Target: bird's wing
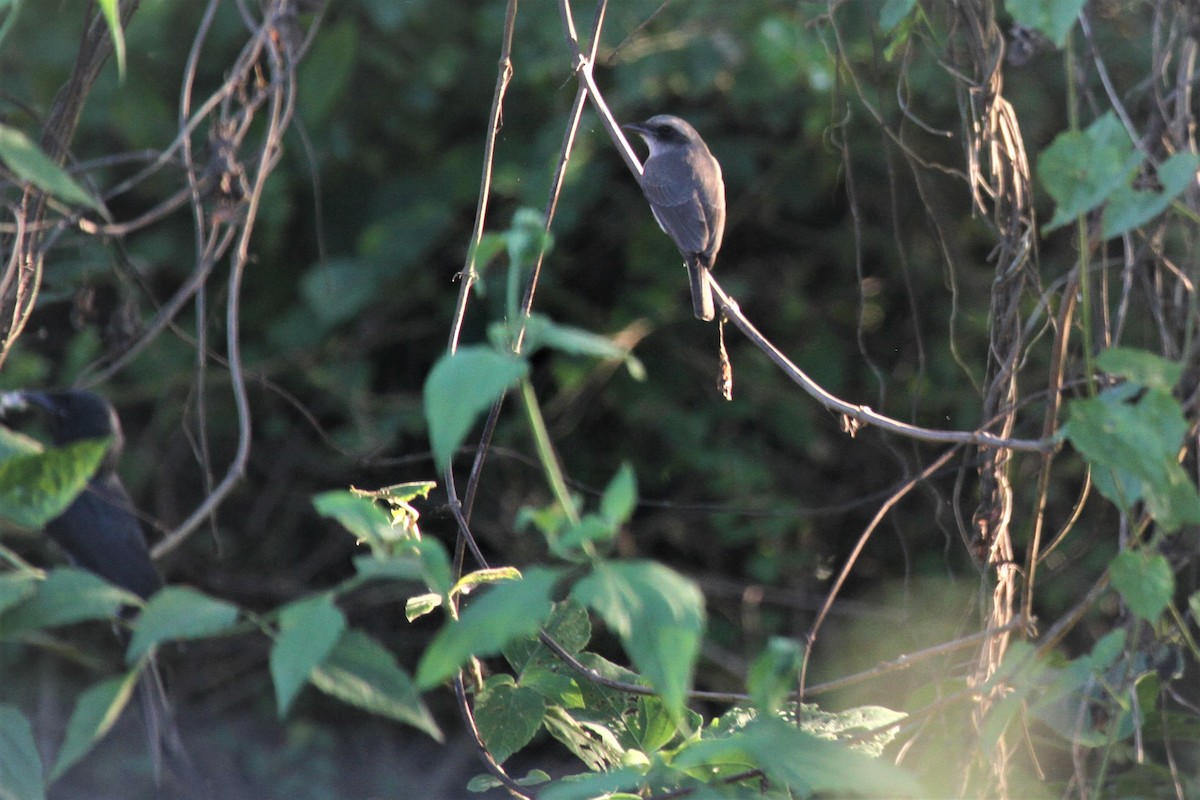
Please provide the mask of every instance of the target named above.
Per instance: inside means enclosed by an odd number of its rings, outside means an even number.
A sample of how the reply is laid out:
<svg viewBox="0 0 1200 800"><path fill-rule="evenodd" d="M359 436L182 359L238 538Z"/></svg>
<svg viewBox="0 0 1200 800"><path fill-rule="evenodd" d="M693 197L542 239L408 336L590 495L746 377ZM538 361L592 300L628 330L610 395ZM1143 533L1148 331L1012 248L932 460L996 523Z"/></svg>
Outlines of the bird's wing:
<svg viewBox="0 0 1200 800"><path fill-rule="evenodd" d="M141 527L133 513L129 497L114 475L91 482L62 515L47 524L46 533L58 543L74 563L142 597L148 597L161 587L161 578L150 557Z"/></svg>
<svg viewBox="0 0 1200 800"><path fill-rule="evenodd" d="M693 167L685 158L664 155L647 160L641 184L643 191L661 228L673 239L680 250L687 255L703 252L711 241L711 226L697 188L699 179Z"/></svg>

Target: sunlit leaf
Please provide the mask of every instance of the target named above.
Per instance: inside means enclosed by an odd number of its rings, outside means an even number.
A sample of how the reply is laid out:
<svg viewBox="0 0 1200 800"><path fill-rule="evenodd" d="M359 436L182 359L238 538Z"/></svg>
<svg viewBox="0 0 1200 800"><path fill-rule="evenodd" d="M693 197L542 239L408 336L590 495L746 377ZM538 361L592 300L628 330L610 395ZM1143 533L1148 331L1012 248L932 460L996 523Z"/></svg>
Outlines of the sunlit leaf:
<svg viewBox="0 0 1200 800"><path fill-rule="evenodd" d="M430 688L453 675L471 656L486 656L496 654L512 639L536 632L551 613L550 591L561 576L557 570L536 567L527 570L520 581L506 581L495 585L470 601L457 620L449 622L440 630L422 656L417 669L417 684L423 688Z"/></svg>
<svg viewBox="0 0 1200 800"><path fill-rule="evenodd" d="M43 451L14 456L0 463L0 516L22 527L38 529L62 514L86 485L88 480L95 472L110 444L110 439L83 440L60 448L48 448Z"/></svg>

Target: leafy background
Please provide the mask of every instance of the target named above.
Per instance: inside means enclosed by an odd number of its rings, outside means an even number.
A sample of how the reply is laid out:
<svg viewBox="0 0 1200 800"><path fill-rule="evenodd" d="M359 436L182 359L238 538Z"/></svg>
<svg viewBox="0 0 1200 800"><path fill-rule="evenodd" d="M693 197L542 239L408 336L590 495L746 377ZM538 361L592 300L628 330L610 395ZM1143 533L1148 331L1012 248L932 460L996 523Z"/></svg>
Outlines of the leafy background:
<svg viewBox="0 0 1200 800"><path fill-rule="evenodd" d="M301 10L295 25L316 31L296 70L297 113L265 190L241 289L239 331L254 433L244 478L202 527L159 562L170 580L264 613L350 576L356 541L316 512L309 498L328 489L436 479L420 390L445 345L470 236L505 5L366 0ZM675 112L695 124L723 165L731 212L717 277L765 335L831 393L920 426L964 431L978 427L992 330L995 230L972 206L961 120L963 96L938 54L959 47L960 32L939 3L627 2L609 7L595 78L621 122ZM941 451L867 428L850 439L834 416L790 385L752 345L730 331L734 401L717 395L717 330L691 319L677 257L590 109L567 173L535 306L541 314L632 346L646 379L615 363L543 350L532 359L532 380L572 489L593 501L624 462L635 469L640 503L616 544L622 556L658 559L695 580L704 592L710 621L696 676L699 688L735 691L770 635L805 635L835 575L882 503ZM102 373L195 269L195 225L186 205L124 236L100 237L69 229L47 253L36 308L0 370L3 389L93 381L119 407L129 440L121 472L153 530L170 531L198 505L235 456L238 423L227 371L216 356L198 373L196 331L218 355L225 349L229 262L218 263L204 293L114 375ZM285 721L273 713L266 641L247 636L182 644L163 655L202 763L221 766L227 796L325 797L409 792L414 771L431 798L453 796L479 770L447 696L428 697L450 740L446 748L305 691ZM919 482L868 541L812 651L811 683L843 676L983 628L992 585L971 550L980 454L972 450ZM1117 154L1139 160L1108 107L1095 53L1142 128L1156 121L1145 87L1171 4L1089 3L1090 36L1061 51L1081 3L1012 3L994 10L1014 51L1013 17L1040 29L1025 63L1005 62L1003 84L1032 159L1065 130L1108 118ZM177 134L180 79L205 7L163 0L142 3L125 24L125 77L110 60L87 99L68 160L93 187L113 187L143 163L92 160L163 149ZM513 73L496 148L489 231L509 229L523 208L543 209L576 85L556 3L529 0L515 18ZM1111 294L1092 299L1117 315L1121 264L1137 290L1118 343L1150 349L1192 370L1195 180L1166 227L1088 254L1113 276ZM1040 575L1034 611L1048 625L1077 604L1124 544L1119 510L1094 496L1074 516L1086 463L1070 448L1057 461L1044 495L1049 530L1070 529ZM72 64L89 4L65 1L57 13L5 3L3 121L35 136ZM1069 206L1039 172L1036 218L1068 225L1037 238L1034 282L1019 300L1028 331L1015 436L1040 437L1055 315L1078 257L1076 219L1096 204ZM502 417L477 500L473 530L494 560L524 567L546 558L544 542L516 520L551 501L516 403ZM4 703L44 697L38 728L60 731L74 688L91 682L90 662L6 643ZM970 659L970 650L821 698L824 708L873 703L912 710L936 699ZM408 624L396 610L407 592L369 586L341 600L343 612L413 667L438 626L427 619ZM129 720L59 784L57 797L125 785L125 752L141 752L135 720ZM237 6L220 5L197 64L196 97L218 88L249 33ZM506 264L499 258L485 265L462 340L479 344L505 312ZM1112 593L1092 604L1058 649L1062 658L1084 655L1128 618ZM176 162L107 204L114 220L133 220L187 184ZM932 718L909 759L928 774L939 750L970 725L965 715ZM1031 536L1038 455L1015 461L1017 548ZM1064 746L1013 767L1013 782L1069 779L1072 753ZM1194 530L1169 540L1182 608L1195 584ZM456 530L440 488L421 507L424 533L451 543ZM55 560L39 536L14 530L4 543L40 564ZM82 652L116 651L104 630L86 630ZM1077 333L1067 356L1076 379L1091 367ZM547 742L529 763L551 765L564 756ZM193 137L205 159L217 150L204 128ZM1093 352L1110 329L1093 310ZM1183 390L1188 431L1194 435L1195 407ZM1142 775L1126 752L1120 772ZM1176 681L1180 703L1197 698Z"/></svg>

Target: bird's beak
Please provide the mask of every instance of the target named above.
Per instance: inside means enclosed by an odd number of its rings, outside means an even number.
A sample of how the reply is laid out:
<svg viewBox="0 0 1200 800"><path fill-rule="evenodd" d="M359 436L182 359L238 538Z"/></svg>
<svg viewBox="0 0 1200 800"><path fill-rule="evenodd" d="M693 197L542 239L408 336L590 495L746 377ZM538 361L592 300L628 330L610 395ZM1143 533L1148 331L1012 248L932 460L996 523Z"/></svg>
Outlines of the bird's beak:
<svg viewBox="0 0 1200 800"><path fill-rule="evenodd" d="M6 416L10 413L18 412L23 412L28 408L30 399L28 393L20 391L11 391L9 392L0 393L0 417Z"/></svg>
<svg viewBox="0 0 1200 800"><path fill-rule="evenodd" d="M636 123L629 123L621 125L621 128L627 131L638 133L640 135L644 135L647 133L647 129L641 125Z"/></svg>

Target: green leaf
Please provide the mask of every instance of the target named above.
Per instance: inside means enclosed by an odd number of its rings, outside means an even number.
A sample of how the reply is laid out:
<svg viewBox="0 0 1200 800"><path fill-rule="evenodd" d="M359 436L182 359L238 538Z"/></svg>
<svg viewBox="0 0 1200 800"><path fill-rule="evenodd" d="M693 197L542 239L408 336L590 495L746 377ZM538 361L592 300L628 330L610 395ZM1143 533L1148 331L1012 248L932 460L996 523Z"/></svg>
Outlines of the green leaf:
<svg viewBox="0 0 1200 800"><path fill-rule="evenodd" d="M595 798L611 798L616 793L637 788L644 778L641 770L633 767L624 767L604 772L574 776L554 783L538 793L539 800L591 800Z"/></svg>
<svg viewBox="0 0 1200 800"><path fill-rule="evenodd" d="M307 682L314 668L323 663L337 644L347 626L345 616L334 604L331 595L324 594L289 604L282 609L280 615L280 632L272 647L269 662L275 689L279 718L286 716L291 704L301 689Z"/></svg>
<svg viewBox="0 0 1200 800"><path fill-rule="evenodd" d="M466 594L479 587L504 581L519 580L522 572L512 567L496 567L476 570L466 574L454 584L451 590L453 594Z"/></svg>
<svg viewBox="0 0 1200 800"><path fill-rule="evenodd" d="M1184 191L1195 182L1197 169L1200 165L1200 155L1188 152L1180 152L1170 157L1157 168L1157 176L1162 190L1139 190L1127 185L1113 193L1104 211L1102 234L1105 239L1119 236L1144 224L1160 214Z"/></svg>
<svg viewBox="0 0 1200 800"><path fill-rule="evenodd" d="M436 593L427 593L408 598L405 607L405 616L407 621L411 622L420 617L428 614L442 606L444 599L443 595Z"/></svg>
<svg viewBox="0 0 1200 800"><path fill-rule="evenodd" d="M481 413L487 409L511 387L528 374L528 362L483 346L462 347L456 354L442 356L431 370L424 387L424 407L436 466L440 469L448 466L454 452L462 442Z"/></svg>
<svg viewBox="0 0 1200 800"><path fill-rule="evenodd" d="M1006 0L1006 8L1015 20L1025 26L1039 31L1052 41L1057 47L1063 47L1068 34L1074 25L1086 0Z"/></svg>
<svg viewBox="0 0 1200 800"><path fill-rule="evenodd" d="M572 596L597 612L618 636L634 664L654 689L659 692L676 719L681 718L705 622L704 599L694 583L657 562L598 562L593 572L573 587Z"/></svg>
<svg viewBox="0 0 1200 800"><path fill-rule="evenodd" d="M36 592L39 581L37 575L28 572L0 574L0 619L4 612L29 598Z"/></svg>
<svg viewBox="0 0 1200 800"><path fill-rule="evenodd" d="M882 33L889 33L904 19L911 13L916 4L916 0L886 0L879 14L879 25Z"/></svg>
<svg viewBox="0 0 1200 800"><path fill-rule="evenodd" d="M416 544L423 576L429 589L440 594L447 594L452 588L453 575L449 555L441 542L435 539L424 539Z"/></svg>
<svg viewBox="0 0 1200 800"><path fill-rule="evenodd" d="M305 272L299 282L300 292L312 316L312 322L322 328L330 328L357 317L363 310L377 301L380 289L377 277L367 262L349 257L331 259L317 263Z"/></svg>
<svg viewBox="0 0 1200 800"><path fill-rule="evenodd" d="M623 463L604 491L600 503L601 514L615 525L621 525L628 521L635 509L637 497L636 478L632 468L628 463Z"/></svg>
<svg viewBox="0 0 1200 800"><path fill-rule="evenodd" d="M394 544L402 536L402 532L394 529L388 514L374 499L347 490L334 490L315 495L312 499L313 505L321 516L333 518L361 542L365 542L377 558L386 559L391 556Z"/></svg>
<svg viewBox="0 0 1200 800"><path fill-rule="evenodd" d="M42 452L19 455L0 463L0 516L24 528L37 529L62 514L79 493L84 489L89 478L94 474L110 445L110 439L83 440L60 448L48 448Z"/></svg>
<svg viewBox="0 0 1200 800"><path fill-rule="evenodd" d="M550 593L560 576L558 570L536 567L527 571L521 580L501 583L491 587L467 606L457 621L450 621L437 633L420 660L416 678L418 686L424 689L433 687L451 676L473 656L489 656L497 653L514 638L535 633L550 614L551 608Z"/></svg>
<svg viewBox="0 0 1200 800"><path fill-rule="evenodd" d="M400 667L391 653L368 635L358 630L351 629L345 631L338 643L325 662L313 670L311 680L318 689L349 704L373 713L411 725L439 742L443 741L443 735L421 699L408 674Z"/></svg>
<svg viewBox="0 0 1200 800"><path fill-rule="evenodd" d="M92 573L63 566L50 571L45 580L39 582L33 595L0 615L0 636L7 637L33 630L91 620L113 619L121 605L139 603L140 599L128 592L112 585Z"/></svg>
<svg viewBox="0 0 1200 800"><path fill-rule="evenodd" d="M1173 596L1175 585L1174 576L1169 563L1165 557L1158 553L1149 553L1143 550L1133 551L1126 550L1118 553L1110 565L1110 574L1113 585L1133 613L1152 624L1156 623Z"/></svg>
<svg viewBox="0 0 1200 800"><path fill-rule="evenodd" d="M576 718L560 706L548 706L543 723L550 734L593 771L608 770L619 762L625 751L608 725L603 722ZM613 717L602 717L607 721Z"/></svg>
<svg viewBox="0 0 1200 800"><path fill-rule="evenodd" d="M543 627L548 635L570 654L578 655L591 639L591 621L586 609L574 599L568 598L555 604L549 619ZM523 673L532 663L552 663L557 666L563 664L541 641L537 635L512 640L502 648L502 653L516 672Z"/></svg>
<svg viewBox="0 0 1200 800"><path fill-rule="evenodd" d="M1124 347L1114 347L1101 352L1096 359L1097 366L1109 374L1120 376L1140 385L1169 392L1178 384L1183 372L1183 364L1171 361L1149 351Z"/></svg>
<svg viewBox="0 0 1200 800"><path fill-rule="evenodd" d="M611 338L580 328L555 322L547 316L534 313L526 319L525 355L530 355L542 348L549 348L565 354L622 361L633 378L642 381L645 376L645 367L631 352L629 348L619 344ZM492 341L506 341L500 330L507 336L507 326L501 326L491 337Z"/></svg>
<svg viewBox="0 0 1200 800"><path fill-rule="evenodd" d="M105 680L89 688L80 695L68 724L65 740L58 754L50 775L52 781L56 779L90 751L93 746L112 728L127 705L141 673L141 669L134 669L125 674Z"/></svg>
<svg viewBox="0 0 1200 800"><path fill-rule="evenodd" d="M123 80L126 66L126 47L120 17L119 0L99 0L99 5L109 29L110 36L112 40L118 68L119 77Z"/></svg>
<svg viewBox="0 0 1200 800"><path fill-rule="evenodd" d="M516 686L510 676L502 675L491 678L477 697L474 708L475 720L484 743L497 762L502 763L510 756L528 744L541 726L546 704L541 695L532 689Z"/></svg>
<svg viewBox="0 0 1200 800"><path fill-rule="evenodd" d="M1189 595L1188 606L1194 622L1200 623L1200 590Z"/></svg>
<svg viewBox="0 0 1200 800"><path fill-rule="evenodd" d="M1086 130L1061 133L1040 156L1037 168L1040 181L1056 203L1055 216L1043 229L1044 233L1058 228L1100 205L1123 186L1128 185L1131 173L1141 158L1114 113L1108 112L1090 125Z"/></svg>
<svg viewBox="0 0 1200 800"><path fill-rule="evenodd" d="M803 650L795 640L781 637L772 637L765 648L752 665L748 677L747 686L753 702L757 709L764 712L772 712L780 707L785 701L788 695L797 685L797 678L803 657Z"/></svg>
<svg viewBox="0 0 1200 800"><path fill-rule="evenodd" d="M875 759L835 742L813 736L769 715L753 720L742 730L723 738L705 739L686 745L672 762L672 766L702 774L707 767L759 768L773 782L806 796L817 792L889 797L928 797L910 774L884 761Z"/></svg>
<svg viewBox="0 0 1200 800"><path fill-rule="evenodd" d="M1095 397L1071 401L1069 406L1070 418L1063 430L1064 434L1093 467L1093 479L1099 491L1125 512L1135 503L1143 499L1147 510L1165 530L1172 531L1186 523L1200 523L1200 494L1177 459L1178 450L1189 427L1178 401L1167 392L1159 389L1144 389L1136 384L1126 383L1106 389Z"/></svg>
<svg viewBox="0 0 1200 800"><path fill-rule="evenodd" d="M98 211L101 207L96 200L21 131L0 123L0 160L21 180L29 183L67 203L83 205Z"/></svg>
<svg viewBox="0 0 1200 800"><path fill-rule="evenodd" d="M0 796L6 800L45 800L45 788L42 778L42 764L30 724L18 708L7 705L0 705Z"/></svg>
<svg viewBox="0 0 1200 800"><path fill-rule="evenodd" d="M132 639L126 654L127 663L131 663L160 643L166 641L204 638L220 634L237 623L238 608L232 603L212 598L194 589L168 585L149 600L134 626Z"/></svg>

